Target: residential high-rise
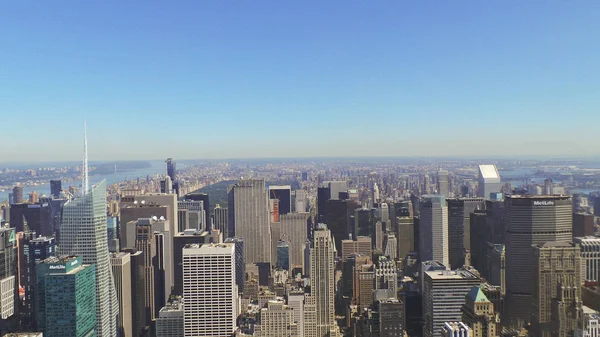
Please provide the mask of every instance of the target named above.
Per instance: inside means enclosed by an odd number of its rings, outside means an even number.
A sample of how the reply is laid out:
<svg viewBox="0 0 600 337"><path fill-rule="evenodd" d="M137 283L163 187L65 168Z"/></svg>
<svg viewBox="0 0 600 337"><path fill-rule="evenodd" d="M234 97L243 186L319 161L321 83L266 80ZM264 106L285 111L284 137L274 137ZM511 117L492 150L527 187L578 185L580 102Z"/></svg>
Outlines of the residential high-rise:
<svg viewBox="0 0 600 337"><path fill-rule="evenodd" d="M222 207L218 204L217 204L213 212L214 224L213 222L214 228L221 230L222 233L225 238L230 237L228 229L228 209Z"/></svg>
<svg viewBox="0 0 600 337"><path fill-rule="evenodd" d="M582 282L589 281L593 281L600 282L600 237L592 236L588 236L586 237L576 237L572 240L574 244L580 247L581 254L581 258L584 264L581 273L581 278Z"/></svg>
<svg viewBox="0 0 600 337"><path fill-rule="evenodd" d="M427 261L434 260L442 262L445 266L449 266L448 223L448 209L446 199L442 196L437 196L431 195L423 197L420 208L419 237L419 253L421 261Z"/></svg>
<svg viewBox="0 0 600 337"><path fill-rule="evenodd" d="M50 192L51 196L55 198L59 198L62 190L62 184L61 180L50 180Z"/></svg>
<svg viewBox="0 0 600 337"><path fill-rule="evenodd" d="M96 336L97 322L95 265L84 265L82 257L68 256L51 257L41 262L36 267L36 314L38 325L38 330L42 330L46 336L66 336L81 337Z"/></svg>
<svg viewBox="0 0 600 337"><path fill-rule="evenodd" d="M16 204L22 203L26 201L24 199L23 196L23 188L20 186L14 186L13 191L13 203Z"/></svg>
<svg viewBox="0 0 600 337"><path fill-rule="evenodd" d="M234 208L235 224L235 235L244 239L245 245L244 251L246 264L263 263L269 263L271 260L271 240L269 216L268 197L264 179L249 179L245 180L241 180L231 188L234 194L234 205L229 206Z"/></svg>
<svg viewBox="0 0 600 337"><path fill-rule="evenodd" d="M438 171L437 182L437 194L442 195L440 196L448 197L449 191L449 182L448 171L444 170L440 170Z"/></svg>
<svg viewBox="0 0 600 337"><path fill-rule="evenodd" d="M287 214L292 212L291 197L291 185L284 185L282 186L269 186L269 198L279 200L279 206L278 210L280 215Z"/></svg>
<svg viewBox="0 0 600 337"><path fill-rule="evenodd" d="M531 280L533 293L532 298L533 302L532 309L532 332L535 337L552 337L555 330L554 323L568 318L563 315L553 315L553 300L557 298L564 300L581 300L581 260L579 247L566 242L549 242L536 245L533 249L533 271ZM562 289L568 289L570 298L562 298Z"/></svg>
<svg viewBox="0 0 600 337"><path fill-rule="evenodd" d="M518 324L518 322L528 322L531 317L532 289L531 285L535 263L532 246L542 244L551 241L572 241L572 204L571 197L563 196L531 196L513 195L505 197L505 215L506 231L505 235L507 302L506 306L510 309L502 320L506 323Z"/></svg>
<svg viewBox="0 0 600 337"><path fill-rule="evenodd" d="M132 284L131 273L132 269L131 264L131 254L126 252L121 252L117 253L111 253L110 259L119 305L119 311L117 327L117 336L120 337L133 336L132 316L132 296L131 292Z"/></svg>
<svg viewBox="0 0 600 337"><path fill-rule="evenodd" d="M290 268L302 268L303 260L303 246L307 239L307 223L311 214L304 212L302 213L294 213L284 214L280 216L280 238L288 243L289 249Z"/></svg>
<svg viewBox="0 0 600 337"><path fill-rule="evenodd" d="M177 298L167 303L164 307L160 309L156 322L156 336L165 337L180 337L184 336L184 315L183 302L181 298Z"/></svg>
<svg viewBox="0 0 600 337"><path fill-rule="evenodd" d="M467 293L465 303L462 308L462 321L473 330L474 336L483 337L495 337L499 336L499 330L500 316L495 311L494 305L485 295L480 286L475 286Z"/></svg>
<svg viewBox="0 0 600 337"><path fill-rule="evenodd" d="M320 224L314 233L314 237L313 246L310 250L310 262L311 296L315 298L316 302L316 327L318 336L326 336L334 333L336 327L334 302L335 296L335 264L336 248L331 233L324 224Z"/></svg>
<svg viewBox="0 0 600 337"><path fill-rule="evenodd" d="M502 186L501 178L497 169L495 165L479 165L478 169L478 184L479 182L478 196L486 199L490 199L490 193L497 193L501 192Z"/></svg>
<svg viewBox="0 0 600 337"><path fill-rule="evenodd" d="M112 337L116 335L116 324L118 312L118 303L109 258L109 253L107 244L106 195L106 189L105 180L90 189L84 186L82 195L69 201L64 205L62 223L60 231L60 241L59 250L61 254L81 256L83 264L94 264L96 275L97 315L98 337Z"/></svg>
<svg viewBox="0 0 600 337"><path fill-rule="evenodd" d="M1 227L0 230L0 293L0 332L4 332L3 330L15 323L14 322L16 317L18 298L18 276L17 272L18 266L18 253L15 228Z"/></svg>
<svg viewBox="0 0 600 337"><path fill-rule="evenodd" d="M230 337L236 328L237 308L237 288L235 282L235 244L206 244L201 246L196 244L187 245L183 250L184 302L184 337L206 336L215 337Z"/></svg>
<svg viewBox="0 0 600 337"><path fill-rule="evenodd" d="M446 198L448 209L448 227L449 265L451 269L458 269L464 265L465 257L465 250L470 248L470 214L476 210L483 208L484 204L483 198Z"/></svg>
<svg viewBox="0 0 600 337"><path fill-rule="evenodd" d="M172 159L174 158L167 158L166 162L165 160L166 166L167 176L170 177L171 181L174 182L176 181L176 162Z"/></svg>
<svg viewBox="0 0 600 337"><path fill-rule="evenodd" d="M480 284L480 278L469 271L460 269L455 271L443 270L427 271L423 273L423 312L424 316L423 337L441 337L443 327L445 322L457 322L461 320L461 309L465 301L465 297L472 288Z"/></svg>

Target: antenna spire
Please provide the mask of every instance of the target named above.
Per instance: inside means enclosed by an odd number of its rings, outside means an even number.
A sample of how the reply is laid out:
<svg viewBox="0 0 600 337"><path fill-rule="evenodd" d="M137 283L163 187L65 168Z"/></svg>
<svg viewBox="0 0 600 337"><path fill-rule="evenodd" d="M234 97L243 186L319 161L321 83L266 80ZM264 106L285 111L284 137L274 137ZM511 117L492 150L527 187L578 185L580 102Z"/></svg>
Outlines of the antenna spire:
<svg viewBox="0 0 600 337"><path fill-rule="evenodd" d="M82 195L86 195L87 194L89 190L88 171L88 163L87 142L87 136L86 121L84 121L84 156L83 160L82 179Z"/></svg>

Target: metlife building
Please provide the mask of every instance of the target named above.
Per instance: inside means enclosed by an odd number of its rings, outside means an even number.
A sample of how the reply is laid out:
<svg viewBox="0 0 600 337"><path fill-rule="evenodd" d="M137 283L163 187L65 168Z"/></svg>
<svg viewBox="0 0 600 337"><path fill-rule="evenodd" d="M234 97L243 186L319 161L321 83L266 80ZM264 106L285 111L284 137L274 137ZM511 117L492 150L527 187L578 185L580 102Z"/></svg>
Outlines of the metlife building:
<svg viewBox="0 0 600 337"><path fill-rule="evenodd" d="M36 266L36 280L35 315L37 330L44 331L44 335L53 336L71 336L75 337L96 336L97 327L96 314L96 306L95 265L84 265L82 258L74 256L61 256L57 257L51 257L43 261Z"/></svg>
<svg viewBox="0 0 600 337"><path fill-rule="evenodd" d="M534 265L534 257L532 245L541 245L547 242L564 241L568 242L572 240L572 200L570 196L555 195L537 196L510 195L505 197L505 240L506 262L507 307L511 307L507 323L520 321L527 322L531 318L532 298L532 285Z"/></svg>

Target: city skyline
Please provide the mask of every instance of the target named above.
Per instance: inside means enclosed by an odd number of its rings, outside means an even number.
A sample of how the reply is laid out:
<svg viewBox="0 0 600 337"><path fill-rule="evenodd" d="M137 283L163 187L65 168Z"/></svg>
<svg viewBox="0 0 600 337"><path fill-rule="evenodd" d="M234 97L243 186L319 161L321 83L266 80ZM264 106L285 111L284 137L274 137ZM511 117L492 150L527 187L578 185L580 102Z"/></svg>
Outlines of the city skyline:
<svg viewBox="0 0 600 337"><path fill-rule="evenodd" d="M0 82L0 107L7 125L18 124L27 115L27 137L17 128L5 128L3 136L18 140L0 153L0 161L39 160L71 160L79 158L80 122L88 120L91 159L197 158L419 155L425 156L588 155L600 153L584 144L593 142L593 121L597 121L594 90L600 83L595 61L600 50L590 44L600 21L597 6L542 2L430 4L402 2L379 4L337 2L313 4L217 3L185 2L172 6L154 2L118 4L110 1L99 4L88 3L34 4L23 2L4 4L0 16L0 29L21 33L1 35L0 42L11 52L0 55L4 67ZM267 126L284 126L286 133L297 137L280 137L274 145L272 132L254 131ZM159 137L144 137L133 129L153 134L170 134L171 142L161 142ZM361 135L373 132L387 135L361 142ZM48 134L52 134L53 152L46 149ZM135 154L122 144L136 147ZM202 134L201 140L192 140L198 132Z"/></svg>

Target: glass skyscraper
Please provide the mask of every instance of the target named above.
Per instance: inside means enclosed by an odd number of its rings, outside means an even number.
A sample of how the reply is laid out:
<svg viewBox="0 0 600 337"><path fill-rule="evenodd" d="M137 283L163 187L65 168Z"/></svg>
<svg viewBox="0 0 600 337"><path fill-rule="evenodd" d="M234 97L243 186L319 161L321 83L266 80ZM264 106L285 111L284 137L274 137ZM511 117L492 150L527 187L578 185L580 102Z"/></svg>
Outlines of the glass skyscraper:
<svg viewBox="0 0 600 337"><path fill-rule="evenodd" d="M86 193L64 204L62 223L60 231L60 239L59 250L60 254L80 256L85 264L95 264L97 301L97 315L98 336L105 337L111 337L116 336L117 327L118 303L110 264L109 253L107 245L106 187L105 180L94 186Z"/></svg>
<svg viewBox="0 0 600 337"><path fill-rule="evenodd" d="M83 265L81 257L66 256L48 258L36 266L36 279L37 287L36 306L36 316L38 320L38 328L44 329L44 336L59 336L90 337L97 336L95 270L94 265Z"/></svg>

